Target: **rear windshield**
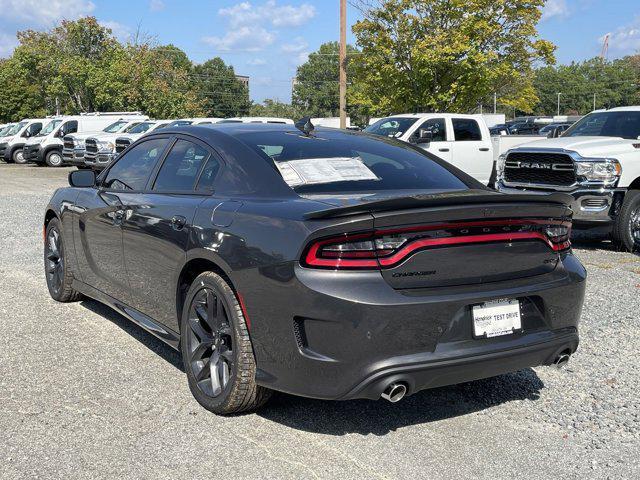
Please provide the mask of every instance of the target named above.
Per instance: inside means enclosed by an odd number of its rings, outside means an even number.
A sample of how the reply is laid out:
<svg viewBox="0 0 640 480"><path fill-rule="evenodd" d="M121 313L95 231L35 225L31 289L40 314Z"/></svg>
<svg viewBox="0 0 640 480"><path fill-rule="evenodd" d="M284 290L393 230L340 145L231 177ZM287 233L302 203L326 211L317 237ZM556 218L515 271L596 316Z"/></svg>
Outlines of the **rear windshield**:
<svg viewBox="0 0 640 480"><path fill-rule="evenodd" d="M411 148L398 143L362 135L319 131L310 137L294 132L277 131L257 132L237 133L237 138L275 166L287 184L298 193L323 193L368 192L407 190L460 190L469 188L464 182L430 157Z"/></svg>
<svg viewBox="0 0 640 480"><path fill-rule="evenodd" d="M627 139L640 139L640 112L636 111L617 111L615 112L600 112L589 114L577 122L570 128L563 133L563 137L596 136L621 137Z"/></svg>
<svg viewBox="0 0 640 480"><path fill-rule="evenodd" d="M385 118L378 121L368 127L364 130L365 132L377 135L389 137L400 137L415 124L418 119L414 117L394 117L390 118Z"/></svg>

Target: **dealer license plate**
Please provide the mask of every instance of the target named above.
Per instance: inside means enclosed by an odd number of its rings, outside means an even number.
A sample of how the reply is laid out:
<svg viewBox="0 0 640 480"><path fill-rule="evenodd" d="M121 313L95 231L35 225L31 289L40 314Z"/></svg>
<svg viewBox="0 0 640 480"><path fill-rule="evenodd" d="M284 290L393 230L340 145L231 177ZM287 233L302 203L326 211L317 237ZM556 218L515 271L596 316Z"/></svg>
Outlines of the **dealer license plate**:
<svg viewBox="0 0 640 480"><path fill-rule="evenodd" d="M507 299L488 302L481 305L473 306L473 324L475 337L493 337L511 334L521 329L521 322L520 301L513 299Z"/></svg>

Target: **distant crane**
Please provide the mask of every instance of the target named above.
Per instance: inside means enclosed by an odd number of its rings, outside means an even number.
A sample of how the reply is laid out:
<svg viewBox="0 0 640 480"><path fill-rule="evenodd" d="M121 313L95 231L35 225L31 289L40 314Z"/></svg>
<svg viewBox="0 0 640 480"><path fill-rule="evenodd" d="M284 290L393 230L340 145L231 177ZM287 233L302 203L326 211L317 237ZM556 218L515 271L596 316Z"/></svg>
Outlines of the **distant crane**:
<svg viewBox="0 0 640 480"><path fill-rule="evenodd" d="M610 33L608 33L604 36L603 41L603 46L601 52L600 57L602 60L606 60L608 53L609 45Z"/></svg>

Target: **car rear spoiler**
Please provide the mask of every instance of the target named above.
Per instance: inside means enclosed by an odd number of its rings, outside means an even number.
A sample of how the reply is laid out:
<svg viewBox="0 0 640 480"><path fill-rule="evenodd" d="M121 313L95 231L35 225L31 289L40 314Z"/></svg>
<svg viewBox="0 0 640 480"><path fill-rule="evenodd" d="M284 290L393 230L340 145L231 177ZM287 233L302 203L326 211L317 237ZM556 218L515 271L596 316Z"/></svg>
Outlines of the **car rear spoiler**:
<svg viewBox="0 0 640 480"><path fill-rule="evenodd" d="M556 192L547 194L534 194L530 193L516 194L507 194L482 190L460 191L389 198L349 205L334 207L307 213L304 217L309 220L316 219L324 219L369 213L445 206L466 205L515 203L531 203L561 205L567 207L567 216L572 213L570 206L572 199L570 195Z"/></svg>

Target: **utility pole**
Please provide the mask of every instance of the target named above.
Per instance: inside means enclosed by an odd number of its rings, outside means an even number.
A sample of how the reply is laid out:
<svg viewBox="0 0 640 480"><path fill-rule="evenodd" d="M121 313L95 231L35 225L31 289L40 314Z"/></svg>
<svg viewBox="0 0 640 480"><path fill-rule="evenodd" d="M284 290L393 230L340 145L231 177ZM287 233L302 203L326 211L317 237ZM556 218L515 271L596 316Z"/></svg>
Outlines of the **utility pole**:
<svg viewBox="0 0 640 480"><path fill-rule="evenodd" d="M594 93L593 96L593 109L595 112L596 108L596 93Z"/></svg>
<svg viewBox="0 0 640 480"><path fill-rule="evenodd" d="M339 61L340 66L339 83L340 109L340 129L346 129L346 89L347 85L346 62L346 0L340 0L340 38Z"/></svg>
<svg viewBox="0 0 640 480"><path fill-rule="evenodd" d="M559 117L560 113L560 99L561 93L557 93L558 100L557 101L557 114Z"/></svg>
<svg viewBox="0 0 640 480"><path fill-rule="evenodd" d="M493 113L496 114L497 112L497 92L494 92L493 97Z"/></svg>

